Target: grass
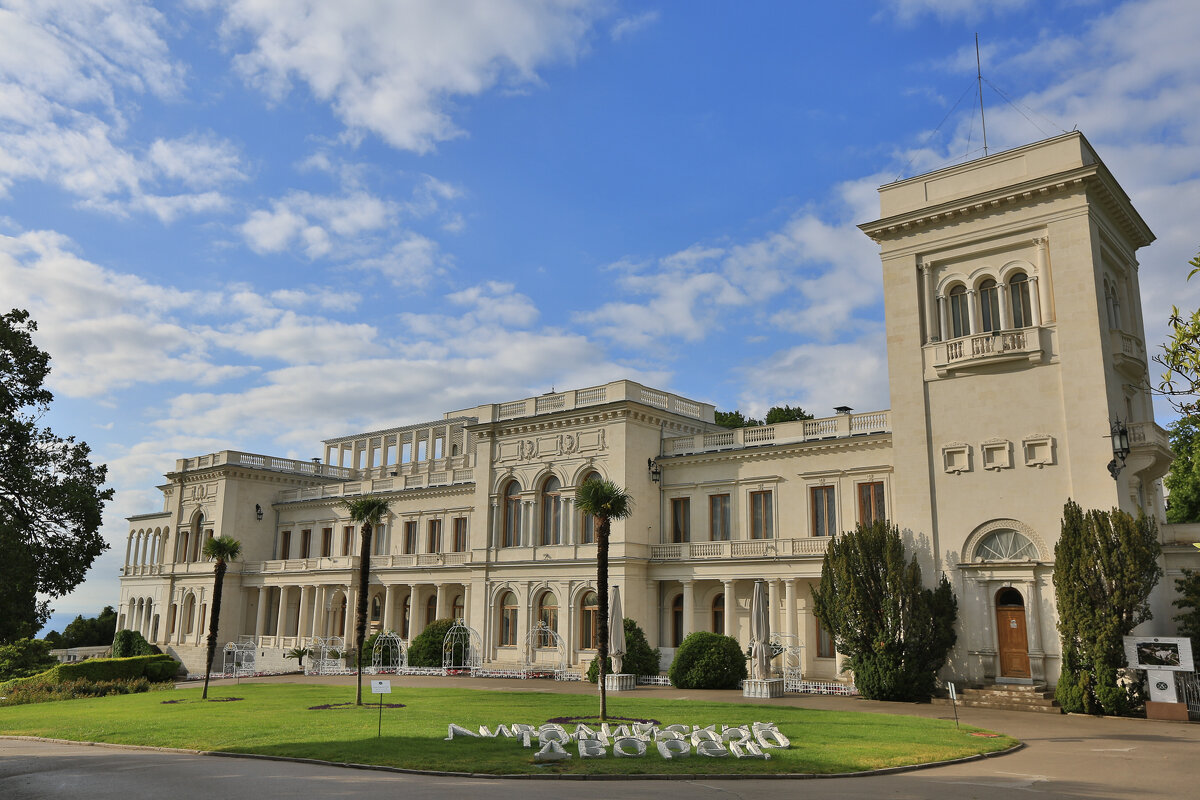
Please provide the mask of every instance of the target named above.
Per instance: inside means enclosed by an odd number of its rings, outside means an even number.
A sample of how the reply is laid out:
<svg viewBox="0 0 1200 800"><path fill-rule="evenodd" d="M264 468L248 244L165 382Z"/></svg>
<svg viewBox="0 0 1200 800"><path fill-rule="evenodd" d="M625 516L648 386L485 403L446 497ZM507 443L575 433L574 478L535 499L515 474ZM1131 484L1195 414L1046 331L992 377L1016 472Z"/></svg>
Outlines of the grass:
<svg viewBox="0 0 1200 800"><path fill-rule="evenodd" d="M245 684L220 687L217 698L242 697L234 702L201 702L199 688L0 708L0 733L77 740L296 757L467 773L677 773L696 774L835 773L947 760L1008 748L1017 742L1010 737L980 738L946 720L853 712L836 712L786 707L609 696L610 716L656 720L664 724L731 725L773 721L792 742L788 750L771 750L771 761L693 756L682 760L665 761L652 746L643 758L580 759L571 745L572 759L551 765L534 765L533 754L514 739L445 739L450 722L476 731L480 725L523 723L538 725L552 718L595 715L598 703L594 696L450 689L398 688L385 697L385 703L403 703L403 708L383 709L382 737L377 738L378 706L309 710L312 706L343 703L354 698L344 687L296 684Z"/></svg>

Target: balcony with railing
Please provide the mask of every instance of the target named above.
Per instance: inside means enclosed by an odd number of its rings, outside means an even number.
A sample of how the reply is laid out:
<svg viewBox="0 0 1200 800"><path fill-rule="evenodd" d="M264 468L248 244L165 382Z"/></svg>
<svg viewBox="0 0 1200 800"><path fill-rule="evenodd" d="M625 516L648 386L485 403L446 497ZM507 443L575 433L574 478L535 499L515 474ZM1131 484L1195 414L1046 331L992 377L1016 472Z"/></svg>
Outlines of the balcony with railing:
<svg viewBox="0 0 1200 800"><path fill-rule="evenodd" d="M357 572L360 556L335 556L327 557L292 559L278 559L243 563L243 573L253 575L276 575L339 572ZM469 563L472 555L468 552L441 552L437 553L398 554L374 555L370 557L371 569L453 567ZM211 573L211 564L208 569Z"/></svg>
<svg viewBox="0 0 1200 800"><path fill-rule="evenodd" d="M830 537L806 537L802 538L706 541L651 545L651 561L677 561L798 557L819 558L823 557L830 541Z"/></svg>
<svg viewBox="0 0 1200 800"><path fill-rule="evenodd" d="M1138 475L1144 485L1166 474L1173 456L1167 431L1153 422L1133 422L1128 424L1130 452L1125 461L1127 467Z"/></svg>
<svg viewBox="0 0 1200 800"><path fill-rule="evenodd" d="M283 503L343 497L472 483L474 479L474 454L420 461L365 470L346 470L355 473L354 480L280 491L277 496L277 502Z"/></svg>
<svg viewBox="0 0 1200 800"><path fill-rule="evenodd" d="M926 345L927 351L932 351L933 365L939 377L958 370L975 367L980 365L1019 360L1040 361L1044 350L1042 339L1044 328L1036 327L1026 327L1021 329L990 332L970 335Z"/></svg>
<svg viewBox="0 0 1200 800"><path fill-rule="evenodd" d="M1135 336L1120 330L1112 329L1110 333L1110 345L1114 367L1119 371L1136 380L1145 378L1147 366L1147 354L1142 340Z"/></svg>
<svg viewBox="0 0 1200 800"><path fill-rule="evenodd" d="M890 432L890 410L856 414L840 414L832 417L718 431L688 436L667 438L663 445L663 456L669 456L740 449L744 448L851 437Z"/></svg>
<svg viewBox="0 0 1200 800"><path fill-rule="evenodd" d="M714 407L708 404L698 403L674 394L646 387L632 381L620 380L603 385L547 394L490 406L492 420L509 420L545 414L584 408L617 401L634 401L704 422L712 422ZM488 407L484 407L484 419Z"/></svg>
<svg viewBox="0 0 1200 800"><path fill-rule="evenodd" d="M175 472L187 472L219 466L228 465L285 473L308 477L330 478L343 480L354 477L355 470L311 461L303 461L237 451L222 451L215 453L177 460Z"/></svg>

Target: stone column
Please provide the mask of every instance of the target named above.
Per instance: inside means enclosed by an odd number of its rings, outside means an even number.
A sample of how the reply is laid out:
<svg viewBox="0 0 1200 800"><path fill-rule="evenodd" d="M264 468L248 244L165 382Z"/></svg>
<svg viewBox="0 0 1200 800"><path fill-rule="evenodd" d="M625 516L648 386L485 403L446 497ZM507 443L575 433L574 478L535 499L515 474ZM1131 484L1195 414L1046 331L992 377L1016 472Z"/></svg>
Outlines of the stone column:
<svg viewBox="0 0 1200 800"><path fill-rule="evenodd" d="M998 282L996 286L999 309L1000 330L1010 330L1012 326L1009 302L1008 297L1007 284Z"/></svg>
<svg viewBox="0 0 1200 800"><path fill-rule="evenodd" d="M394 586L385 584L384 605L381 624L382 624L382 630L386 631L393 630L393 622Z"/></svg>
<svg viewBox="0 0 1200 800"><path fill-rule="evenodd" d="M797 598L797 619L799 634L799 641L803 645L802 658L802 674L806 676L811 674L814 668L818 649L818 644L815 626L811 609L811 601L807 592L802 591Z"/></svg>
<svg viewBox="0 0 1200 800"><path fill-rule="evenodd" d="M783 632L790 636L798 637L796 625L796 579L790 578L784 581L785 593ZM799 640L797 637L797 644Z"/></svg>
<svg viewBox="0 0 1200 800"><path fill-rule="evenodd" d="M324 586L320 585L313 586L314 596L312 619L307 634L310 639L324 635L321 631L322 623L325 612L326 600L326 591Z"/></svg>
<svg viewBox="0 0 1200 800"><path fill-rule="evenodd" d="M425 626L423 605L421 601L421 584L412 584L410 587L410 614L409 631L410 635L414 637L422 632Z"/></svg>
<svg viewBox="0 0 1200 800"><path fill-rule="evenodd" d="M287 612L288 587L281 586L279 589L279 603L275 628L276 646L280 645L279 637L285 636Z"/></svg>
<svg viewBox="0 0 1200 800"><path fill-rule="evenodd" d="M1029 286L1031 305L1031 324L1034 326L1040 326L1042 321L1040 295L1038 277L1034 275L1029 277Z"/></svg>
<svg viewBox="0 0 1200 800"><path fill-rule="evenodd" d="M300 593L298 605L297 619L295 636L299 638L304 636L306 627L305 622L310 601L310 590L314 587L306 586L301 586L299 589Z"/></svg>
<svg viewBox="0 0 1200 800"><path fill-rule="evenodd" d="M1040 309L1041 320L1048 323L1054 320L1053 285L1048 253L1048 240L1044 237L1034 238L1033 243L1037 249L1037 272L1040 279L1041 290L1036 297L1031 297L1031 303L1036 303Z"/></svg>
<svg viewBox="0 0 1200 800"><path fill-rule="evenodd" d="M176 615L175 638L175 644L178 646L183 645L185 624L184 619L186 595L180 595L176 602L177 611Z"/></svg>
<svg viewBox="0 0 1200 800"><path fill-rule="evenodd" d="M948 299L944 296L939 296L938 298L940 329L940 337L942 341L946 341L952 338L953 333L949 323Z"/></svg>
<svg viewBox="0 0 1200 800"><path fill-rule="evenodd" d="M648 612L646 616L646 628L645 632L647 640L652 648L659 646L661 615L659 580L646 580L646 607Z"/></svg>
<svg viewBox="0 0 1200 800"><path fill-rule="evenodd" d="M522 500L521 540L520 544L527 547L531 547L535 545L535 533L536 527L534 523L534 517L535 503L531 500Z"/></svg>
<svg viewBox="0 0 1200 800"><path fill-rule="evenodd" d="M435 590L436 594L436 606L435 619L442 619L446 617L446 605L448 593L445 588L444 584L439 582L436 586Z"/></svg>
<svg viewBox="0 0 1200 800"><path fill-rule="evenodd" d="M969 289L966 293L968 301L970 333L974 335L980 333L980 328L978 320L979 311L978 294L974 289Z"/></svg>
<svg viewBox="0 0 1200 800"><path fill-rule="evenodd" d="M345 630L345 639L347 643L354 641L356 634L355 629L357 610L357 604L358 600L356 588L348 585L344 587L347 600L344 622Z"/></svg>
<svg viewBox="0 0 1200 800"><path fill-rule="evenodd" d="M268 601L268 594L267 587L263 586L257 588L255 637L259 641L264 634Z"/></svg>
<svg viewBox="0 0 1200 800"><path fill-rule="evenodd" d="M130 565L130 559L132 550L134 534L131 530L127 537L127 545L124 565L127 569Z"/></svg>
<svg viewBox="0 0 1200 800"><path fill-rule="evenodd" d="M463 618L464 622L471 619L472 608L471 599L471 593L472 583L468 580L463 582Z"/></svg>
<svg viewBox="0 0 1200 800"><path fill-rule="evenodd" d="M932 265L923 263L918 265L923 281L923 300L926 331L925 343L930 343L937 340L935 332L935 302L932 284Z"/></svg>
<svg viewBox="0 0 1200 800"><path fill-rule="evenodd" d="M727 636L736 637L736 625L735 614L736 612L735 581L731 579L723 581L724 605L723 623L724 627L723 634ZM685 602L685 616L686 614L686 600Z"/></svg>
<svg viewBox="0 0 1200 800"><path fill-rule="evenodd" d="M779 587L780 581L777 579L767 579L769 615L769 620L770 630L774 633L778 633L782 632L780 627L779 616L779 604L780 596Z"/></svg>
<svg viewBox="0 0 1200 800"><path fill-rule="evenodd" d="M694 630L695 621L694 618L695 611L694 592L694 580L682 580L684 606L683 613L684 617L683 624L684 629L683 632L684 638Z"/></svg>

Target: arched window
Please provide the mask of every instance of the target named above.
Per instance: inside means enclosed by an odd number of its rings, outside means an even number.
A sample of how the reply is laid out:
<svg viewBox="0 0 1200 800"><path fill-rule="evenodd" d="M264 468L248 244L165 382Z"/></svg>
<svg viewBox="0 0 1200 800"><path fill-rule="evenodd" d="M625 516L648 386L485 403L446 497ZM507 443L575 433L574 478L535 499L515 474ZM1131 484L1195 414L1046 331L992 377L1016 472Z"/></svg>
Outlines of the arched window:
<svg viewBox="0 0 1200 800"><path fill-rule="evenodd" d="M553 630L557 630L558 624L558 611L559 611L557 599L553 592L547 591L540 596L537 606L537 620Z"/></svg>
<svg viewBox="0 0 1200 800"><path fill-rule="evenodd" d="M580 649L596 649L597 643L598 597L595 592L588 591L581 601Z"/></svg>
<svg viewBox="0 0 1200 800"><path fill-rule="evenodd" d="M673 647L679 647L684 637L684 606L682 593L675 596L671 606L672 612L672 624L671 629L672 635L671 639Z"/></svg>
<svg viewBox="0 0 1200 800"><path fill-rule="evenodd" d="M560 482L556 477L550 476L543 485L542 502L542 519L541 544L546 545L561 543L562 514L562 500L560 492L561 486Z"/></svg>
<svg viewBox="0 0 1200 800"><path fill-rule="evenodd" d="M382 610L382 606L379 597L376 596L372 598L370 608L370 621L375 624L381 620Z"/></svg>
<svg viewBox="0 0 1200 800"><path fill-rule="evenodd" d="M595 543L596 539L596 530L595 532L596 520L592 515L581 512L581 524L580 528L581 534L580 542L585 544L590 543ZM592 480L601 480L601 475L594 471L587 474L582 482L586 482Z"/></svg>
<svg viewBox="0 0 1200 800"><path fill-rule="evenodd" d="M464 606L463 595L458 594L454 596L452 603L452 618L455 620L464 619Z"/></svg>
<svg viewBox="0 0 1200 800"><path fill-rule="evenodd" d="M998 591L996 597L996 604L998 608L1007 608L1024 607L1024 600L1020 592L1014 588L1010 587L1005 587Z"/></svg>
<svg viewBox="0 0 1200 800"><path fill-rule="evenodd" d="M518 610L516 595L510 590L503 595L500 605L499 646L516 646L516 634Z"/></svg>
<svg viewBox="0 0 1200 800"><path fill-rule="evenodd" d="M982 332L995 332L1001 329L999 300L997 284L995 280L989 279L980 284L979 290L981 311L981 326Z"/></svg>
<svg viewBox="0 0 1200 800"><path fill-rule="evenodd" d="M502 546L507 547L517 546L520 542L521 514L521 501L519 495L521 488L518 482L514 480L508 483L504 492L504 522Z"/></svg>
<svg viewBox="0 0 1200 800"><path fill-rule="evenodd" d="M1014 328L1028 327L1032 325L1031 285L1027 275L1022 271L1012 276L1009 281L1009 290L1012 313L1012 324Z"/></svg>
<svg viewBox="0 0 1200 800"><path fill-rule="evenodd" d="M948 298L952 333L954 338L970 335L970 318L968 305L969 299L965 287L960 284L951 289Z"/></svg>
<svg viewBox="0 0 1200 800"><path fill-rule="evenodd" d="M1015 530L1007 529L1000 529L987 534L980 542L976 549L976 560L985 561L1014 561L1039 560L1039 554L1037 548L1027 537Z"/></svg>
<svg viewBox="0 0 1200 800"><path fill-rule="evenodd" d="M724 634L725 618L725 595L722 593L715 596L712 603L712 633Z"/></svg>
<svg viewBox="0 0 1200 800"><path fill-rule="evenodd" d="M433 623L436 619L437 611L437 599L436 595L431 595L426 602L426 626Z"/></svg>

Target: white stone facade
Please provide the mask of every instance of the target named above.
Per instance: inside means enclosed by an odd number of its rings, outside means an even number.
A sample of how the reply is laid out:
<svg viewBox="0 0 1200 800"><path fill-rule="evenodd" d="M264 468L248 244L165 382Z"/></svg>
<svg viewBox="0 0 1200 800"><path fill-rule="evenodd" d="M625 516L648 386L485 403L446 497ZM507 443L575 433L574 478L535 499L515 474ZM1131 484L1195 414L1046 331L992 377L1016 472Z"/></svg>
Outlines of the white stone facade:
<svg viewBox="0 0 1200 800"><path fill-rule="evenodd" d="M1072 133L880 188L882 219L860 227L882 247L892 409L730 431L714 425L712 406L626 381L448 412L442 420L326 441L323 458L307 462L229 451L180 460L163 485L163 510L131 518L118 626L135 628L200 672L213 568L198 555L201 538L224 533L242 541L243 557L227 574L220 631L224 641L255 635L268 662L305 640L352 631L359 533L349 522L341 500L373 493L389 500L391 513L376 533L371 568L369 623L409 640L434 618L461 617L481 635L485 663L523 664L529 632L541 619L561 635L569 665L583 669L594 656L595 547L590 524L572 507L575 488L593 472L626 488L636 501L633 515L613 527L610 578L666 663L686 632L714 629L748 642L752 582L767 581L772 628L800 645L803 675L816 680L839 679L839 660L812 614L812 593L830 535L881 515L899 524L928 578L945 572L959 599L961 636L945 675L974 683L1056 680L1059 650L1051 575L1062 506L1069 496L1085 507L1118 507L1163 518L1160 480L1171 460L1165 433L1153 420L1135 252L1154 237L1082 135ZM1168 589L1182 566L1194 560L1192 528L1165 526L1166 576L1155 599L1156 631L1171 631ZM1133 447L1116 481L1109 474L1111 422L1127 422Z"/></svg>

